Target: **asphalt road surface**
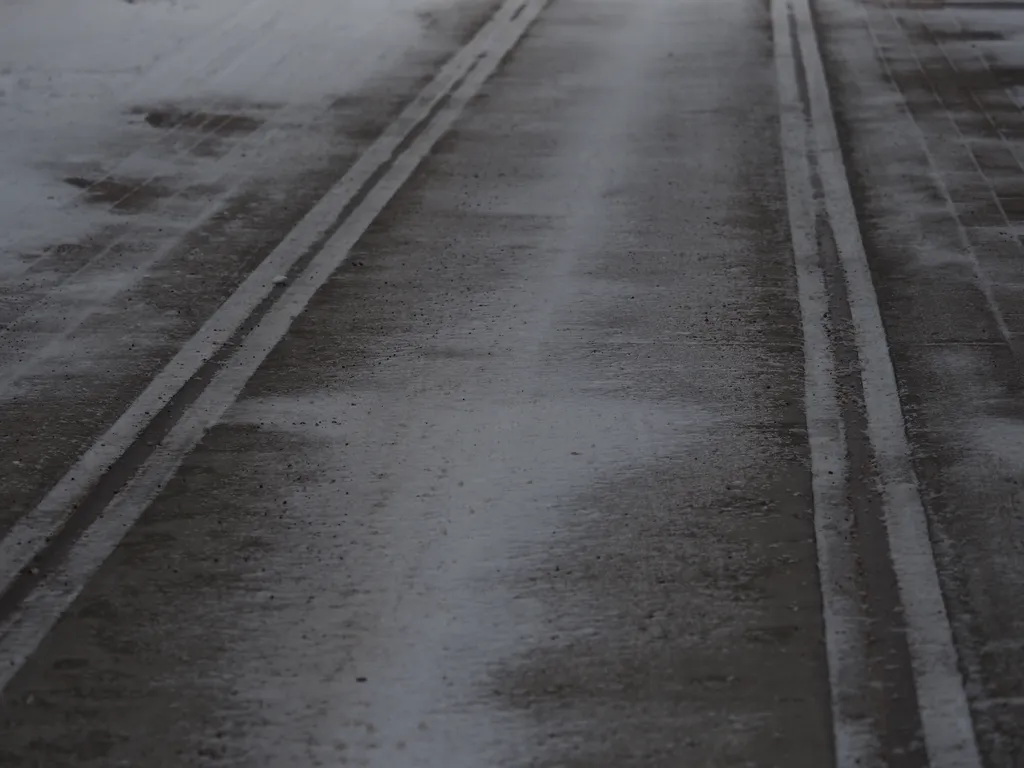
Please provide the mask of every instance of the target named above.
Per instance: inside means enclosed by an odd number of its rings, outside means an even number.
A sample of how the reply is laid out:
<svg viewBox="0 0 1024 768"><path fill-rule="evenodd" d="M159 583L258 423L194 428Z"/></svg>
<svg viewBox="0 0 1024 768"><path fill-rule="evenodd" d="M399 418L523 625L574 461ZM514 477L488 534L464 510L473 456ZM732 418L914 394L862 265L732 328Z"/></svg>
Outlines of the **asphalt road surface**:
<svg viewBox="0 0 1024 768"><path fill-rule="evenodd" d="M438 5L406 52L322 110L164 106L137 113L150 129L177 131L163 168L218 166L218 185L169 187L168 174L66 176L83 194L63 210L102 207L102 227L63 248L36 248L0 277L0 766L181 766L551 766L1009 768L1024 766L1024 193L1024 119L1016 96L1024 84L1024 4L886 0L510 0ZM330 80L330 45L279 61L255 0L247 22L222 21L209 50L231 43L283 84ZM334 15L303 22L299 3L285 38L295 51Z"/></svg>

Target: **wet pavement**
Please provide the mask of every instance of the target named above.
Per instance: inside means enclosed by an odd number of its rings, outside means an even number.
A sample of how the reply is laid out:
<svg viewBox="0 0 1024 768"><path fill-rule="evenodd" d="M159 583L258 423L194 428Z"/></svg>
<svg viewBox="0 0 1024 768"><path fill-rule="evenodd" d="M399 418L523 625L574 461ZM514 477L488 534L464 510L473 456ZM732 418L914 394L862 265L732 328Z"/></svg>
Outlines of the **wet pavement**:
<svg viewBox="0 0 1024 768"><path fill-rule="evenodd" d="M1 766L930 766L1024 766L1024 560L1020 486L1024 445L1017 293L1024 285L1016 207L1023 119L1012 92L1024 74L985 50L1024 25L1024 6L725 0L534 0L502 3L495 21L473 36L496 6L463 8L447 22L449 51L470 41L445 90L409 101L445 57L427 52L364 97L378 116L362 130L344 121L321 169L223 213L192 235L217 249L185 283L116 295L144 312L174 309L173 330L108 311L106 337L125 329L121 361L95 379L55 375L2 405L0 432L5 460L0 552L31 560L0 562ZM223 339L125 441L123 455L73 465L97 476L94 492L43 494L81 481L64 473L140 393L213 314ZM378 169L244 313L212 313L249 289L245 277L305 231L302 217L360 157L376 156L378 132L394 137ZM160 348L135 351L132 325ZM175 256L160 270L185 279Z"/></svg>

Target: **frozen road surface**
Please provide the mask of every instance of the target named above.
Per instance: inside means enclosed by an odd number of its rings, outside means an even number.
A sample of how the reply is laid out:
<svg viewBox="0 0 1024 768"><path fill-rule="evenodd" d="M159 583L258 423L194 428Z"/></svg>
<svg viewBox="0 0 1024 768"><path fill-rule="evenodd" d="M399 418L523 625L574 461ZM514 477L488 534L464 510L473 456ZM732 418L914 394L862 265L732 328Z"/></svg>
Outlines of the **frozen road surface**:
<svg viewBox="0 0 1024 768"><path fill-rule="evenodd" d="M1024 768L1024 14L1024 0L226 0L0 0L0 766L109 768L371 766L378 768L626 767L705 768Z"/></svg>

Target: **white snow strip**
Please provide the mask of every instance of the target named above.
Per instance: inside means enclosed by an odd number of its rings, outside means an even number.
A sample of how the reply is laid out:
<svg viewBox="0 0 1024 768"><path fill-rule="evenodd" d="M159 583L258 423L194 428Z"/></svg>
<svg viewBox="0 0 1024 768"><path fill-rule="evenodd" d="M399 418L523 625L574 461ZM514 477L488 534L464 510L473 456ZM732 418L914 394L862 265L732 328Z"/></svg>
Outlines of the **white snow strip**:
<svg viewBox="0 0 1024 768"><path fill-rule="evenodd" d="M272 287L274 276L282 274L338 215L355 192L400 147L402 140L443 98L448 100L402 153L346 221L282 295L234 353L128 485L73 545L65 560L40 583L0 629L0 691L9 682L169 479L187 454L234 401L245 384L320 288L347 258L351 248L438 141L448 131L468 103L547 4L547 0L508 0L471 42L467 44L338 185L263 264L142 395L108 435L85 456L78 469L92 479L85 482L74 470L49 494L50 506L37 508L19 527L21 537L0 542L0 556L5 586L16 573L9 568L8 552L21 562L45 544L45 532L60 529L76 498L86 491L134 439L166 398L187 381L184 369L196 370L243 321Z"/></svg>
<svg viewBox="0 0 1024 768"><path fill-rule="evenodd" d="M824 201L844 272L860 361L869 436L877 460L889 545L904 615L925 744L931 768L980 768L981 763L951 630L940 587L926 518L910 456L910 451L893 367L858 223L831 106L826 75L807 0L787 0L795 21L808 92L813 148L824 193Z"/></svg>
<svg viewBox="0 0 1024 768"><path fill-rule="evenodd" d="M103 173L134 178L166 163L171 132L149 129L131 110L170 103L239 112L262 105L279 105L289 114L354 90L399 60L422 36L421 15L435 12L450 0L306 0L296 5L273 0L157 0L81 2L74 0L0 2L0 180L0 276L17 274L25 267L19 256L64 242L73 242L117 220L95 205L79 205L80 192L62 181L64 176ZM211 160L190 169L176 162L174 173L199 173ZM239 164L251 171L256 157Z"/></svg>

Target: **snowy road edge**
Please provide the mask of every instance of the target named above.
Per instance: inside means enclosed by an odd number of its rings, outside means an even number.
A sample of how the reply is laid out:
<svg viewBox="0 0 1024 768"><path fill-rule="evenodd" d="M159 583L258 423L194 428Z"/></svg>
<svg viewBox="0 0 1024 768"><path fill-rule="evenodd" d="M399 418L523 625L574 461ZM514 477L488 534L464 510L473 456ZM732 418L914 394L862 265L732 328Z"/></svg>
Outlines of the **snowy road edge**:
<svg viewBox="0 0 1024 768"><path fill-rule="evenodd" d="M0 541L0 594L8 591L21 572L29 566L56 533L66 525L75 508L103 476L120 459L164 407L233 336L258 307L277 289L273 278L285 274L336 224L337 220L424 121L473 68L495 34L510 23L524 5L524 0L506 0L472 40L453 55L433 80L417 96L318 203L204 323L102 437L91 446L45 496L37 506L17 522Z"/></svg>
<svg viewBox="0 0 1024 768"><path fill-rule="evenodd" d="M857 560L851 542L854 526L852 511L846 500L844 478L848 471L845 429L838 401L834 354L827 331L828 295L816 237L817 216L810 162L810 132L800 91L798 63L790 28L792 13L788 0L772 0L772 25L780 117L780 139L782 145L791 240L801 316L804 351L805 407L810 455L815 534L830 689L836 768L860 768L881 763L880 739L862 704L867 699L866 616L858 593Z"/></svg>

